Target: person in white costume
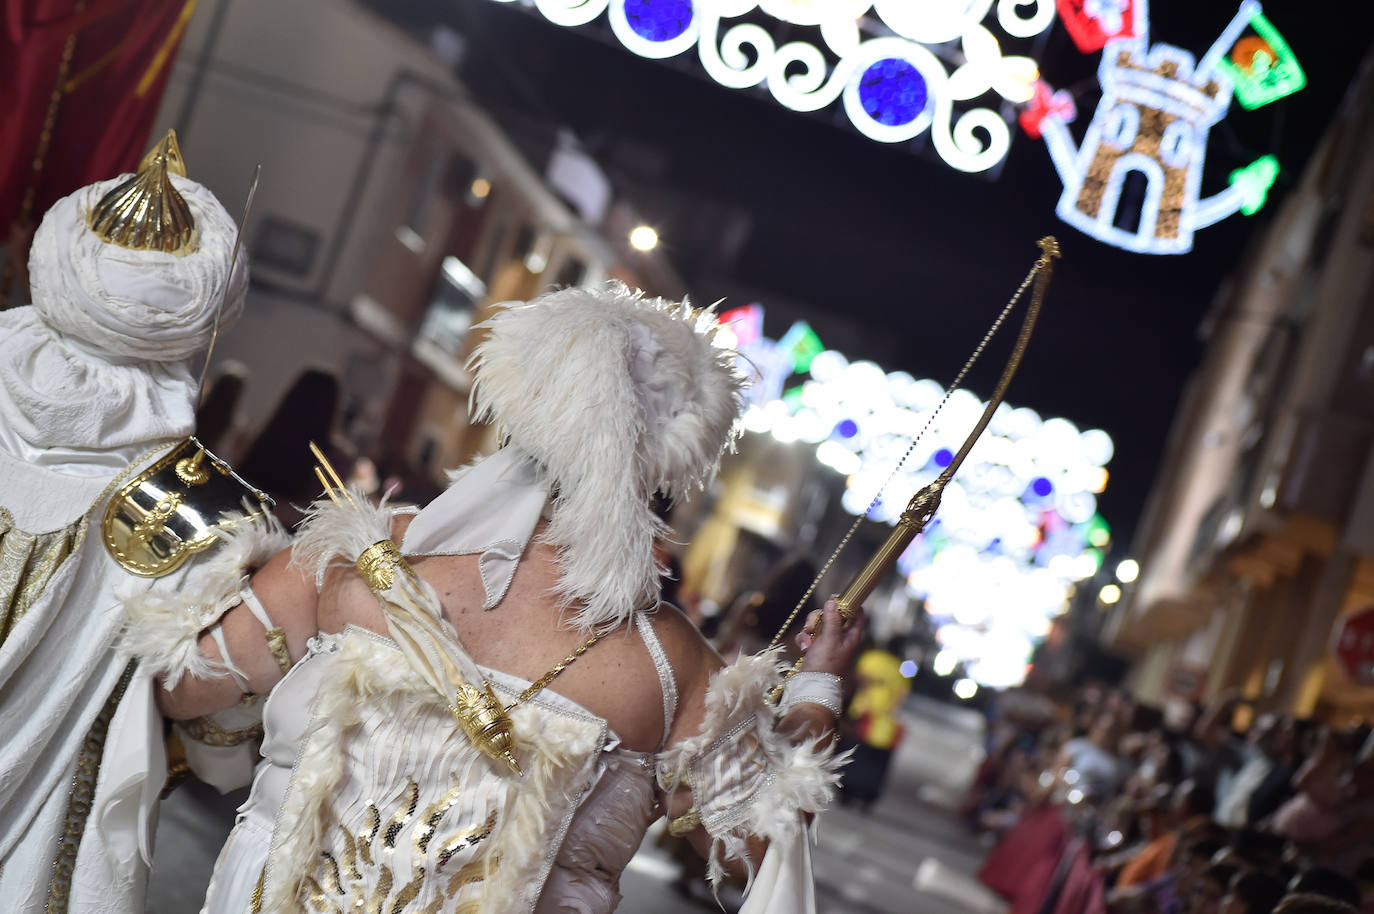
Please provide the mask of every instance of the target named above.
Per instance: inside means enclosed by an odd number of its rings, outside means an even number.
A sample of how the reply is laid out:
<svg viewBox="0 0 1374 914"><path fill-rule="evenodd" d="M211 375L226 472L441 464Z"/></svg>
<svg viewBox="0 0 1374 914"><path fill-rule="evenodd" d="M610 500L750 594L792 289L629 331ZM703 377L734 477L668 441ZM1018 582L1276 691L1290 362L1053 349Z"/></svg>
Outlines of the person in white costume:
<svg viewBox="0 0 1374 914"><path fill-rule="evenodd" d="M847 627L829 602L821 634L803 636L807 663L775 707L766 696L783 677L776 652L723 663L680 611L661 602L652 540L665 531L650 506L656 491L680 499L709 482L735 429L741 402L734 353L715 345L713 316L612 285L564 290L498 310L473 358L476 412L500 428L506 443L497 453L459 472L446 492L417 513L376 505L336 487L316 506L295 544L253 575L243 600L219 621L224 640L200 639L204 658L237 666L251 691L266 692L264 760L215 870L203 910L216 914L299 911L610 912L619 904L618 877L660 814L707 855L713 881L729 866L751 874L746 912L814 912L807 823L830 799L842 760L833 747L839 676L849 667L864 628L861 612ZM202 714L238 702L239 689L229 680L183 676L160 700L173 718ZM284 629L294 666L285 676L264 646L256 611Z"/></svg>
<svg viewBox="0 0 1374 914"><path fill-rule="evenodd" d="M127 572L102 541L102 517L112 498L193 431L196 385L189 363L210 341L222 302L221 323L232 323L242 307L247 265L231 267L236 224L207 189L186 179L171 135L145 159L140 172L82 188L50 208L34 236L30 258L32 305L0 312L0 910L7 912L142 912L157 795L166 778L162 720L154 705L152 673L141 673L116 647L123 620L117 590L172 592L216 566L221 579L246 545L211 551L160 578ZM130 206L142 199L163 202L191 221L155 231L136 219L123 223L111 242L90 226L91 214L118 189ZM271 553L285 541L278 535L258 543Z"/></svg>

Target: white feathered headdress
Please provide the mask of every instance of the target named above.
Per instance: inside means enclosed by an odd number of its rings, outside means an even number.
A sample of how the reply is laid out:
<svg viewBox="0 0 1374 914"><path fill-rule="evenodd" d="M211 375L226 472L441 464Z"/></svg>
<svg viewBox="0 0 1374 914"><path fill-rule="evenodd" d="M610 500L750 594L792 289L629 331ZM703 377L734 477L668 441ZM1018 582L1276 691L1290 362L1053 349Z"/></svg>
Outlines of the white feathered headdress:
<svg viewBox="0 0 1374 914"><path fill-rule="evenodd" d="M490 333L472 355L474 420L492 422L520 449L537 459L551 498L551 518L543 540L558 546L561 575L557 593L568 604L579 604L571 621L582 630L604 632L626 621L633 611L658 598L661 572L652 556L653 539L665 529L650 505L656 491L677 500L704 486L714 476L723 450L734 440L744 378L736 369L736 352L715 345L715 315L677 303L648 298L616 281L600 287L558 290L526 303L512 303L482 325Z"/></svg>

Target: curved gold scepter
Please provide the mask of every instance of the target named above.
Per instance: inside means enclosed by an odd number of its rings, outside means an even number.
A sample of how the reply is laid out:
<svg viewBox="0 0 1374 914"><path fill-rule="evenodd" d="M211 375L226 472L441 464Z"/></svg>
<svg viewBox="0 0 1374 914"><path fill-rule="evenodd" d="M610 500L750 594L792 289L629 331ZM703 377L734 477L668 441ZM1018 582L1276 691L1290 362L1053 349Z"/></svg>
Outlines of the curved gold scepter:
<svg viewBox="0 0 1374 914"><path fill-rule="evenodd" d="M937 478L917 492L910 500L893 530L864 566L835 599L842 618L849 620L875 588L879 581L894 568L898 559L916 536L924 530L938 508L945 488L990 422L1021 362L1039 314L1053 271L1053 262L1061 255L1059 246L1054 236L1046 236L1037 242L1042 252L1031 272L1033 284L1031 299L1017 339L997 385L979 420L949 464ZM816 585L813 581L812 589L807 592L773 641L775 645L786 632ZM848 540L846 536L817 577L817 583ZM791 672L799 671L804 658L798 658ZM781 697L780 685L773 690L774 701ZM819 634L820 621L814 633Z"/></svg>

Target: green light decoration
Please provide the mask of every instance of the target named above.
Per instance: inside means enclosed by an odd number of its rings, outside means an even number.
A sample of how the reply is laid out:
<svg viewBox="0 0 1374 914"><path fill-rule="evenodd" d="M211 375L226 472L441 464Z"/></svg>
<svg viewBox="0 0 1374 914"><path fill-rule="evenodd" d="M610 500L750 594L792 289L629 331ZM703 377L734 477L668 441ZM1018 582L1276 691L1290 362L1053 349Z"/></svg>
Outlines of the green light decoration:
<svg viewBox="0 0 1374 914"><path fill-rule="evenodd" d="M1095 514L1089 523L1087 529L1087 540L1090 545L1101 549L1106 547L1111 541L1110 528L1100 514Z"/></svg>
<svg viewBox="0 0 1374 914"><path fill-rule="evenodd" d="M815 357L826 349L819 337L805 321L795 322L779 341L778 348L791 357L795 373L804 373L808 372Z"/></svg>
<svg viewBox="0 0 1374 914"><path fill-rule="evenodd" d="M1232 80L1236 98L1245 109L1252 110L1299 91L1306 85L1306 77L1295 56L1279 32L1261 12L1254 12L1249 23L1256 34L1242 37L1234 46L1228 59L1224 57L1217 64Z"/></svg>
<svg viewBox="0 0 1374 914"><path fill-rule="evenodd" d="M1229 177L1229 183L1238 188L1244 199L1241 210L1245 215L1253 215L1261 209L1266 201L1268 192L1279 172L1279 161L1272 155L1265 155L1243 168L1232 171Z"/></svg>

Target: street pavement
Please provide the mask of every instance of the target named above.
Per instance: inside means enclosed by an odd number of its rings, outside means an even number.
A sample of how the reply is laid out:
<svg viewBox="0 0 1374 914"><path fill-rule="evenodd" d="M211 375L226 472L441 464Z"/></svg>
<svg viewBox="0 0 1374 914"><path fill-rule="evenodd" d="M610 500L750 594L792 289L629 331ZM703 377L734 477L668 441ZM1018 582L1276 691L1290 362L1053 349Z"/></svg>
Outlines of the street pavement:
<svg viewBox="0 0 1374 914"><path fill-rule="evenodd" d="M884 794L868 812L837 805L820 818L813 857L819 914L1004 914L1004 907L971 878L986 850L956 819L952 813L981 759L982 717L967 709L913 696L901 714L906 733L894 759ZM198 910L217 852L232 824L234 810L245 794L240 792L223 797L202 784L184 787L162 804L148 914L191 914ZM652 831L622 878L623 901L617 914L693 914L722 910L704 888L688 899L671 887L681 871L677 863L657 842L657 833ZM726 910L733 910L739 897L728 889L720 894Z"/></svg>

